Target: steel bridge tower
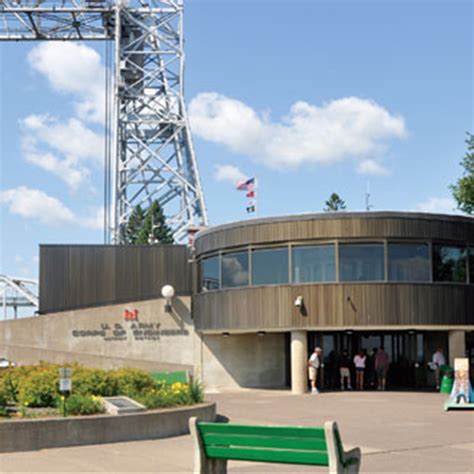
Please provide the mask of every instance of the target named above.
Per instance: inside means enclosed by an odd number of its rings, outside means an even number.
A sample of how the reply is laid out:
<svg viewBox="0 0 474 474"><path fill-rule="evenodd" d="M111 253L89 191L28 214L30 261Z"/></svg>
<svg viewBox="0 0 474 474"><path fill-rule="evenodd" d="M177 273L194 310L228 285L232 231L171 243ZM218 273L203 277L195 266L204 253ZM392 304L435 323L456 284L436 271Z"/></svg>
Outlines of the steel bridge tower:
<svg viewBox="0 0 474 474"><path fill-rule="evenodd" d="M107 109L105 120L107 141L105 157L105 241L118 244L124 242L124 229L133 210L138 204L147 209L154 200L159 200L177 241L183 241L189 228L208 225L207 214L184 102L183 81L184 62L183 39L183 0L0 0L0 40L14 41L41 40L81 41L96 40L113 41L114 54L110 92L106 92Z"/></svg>

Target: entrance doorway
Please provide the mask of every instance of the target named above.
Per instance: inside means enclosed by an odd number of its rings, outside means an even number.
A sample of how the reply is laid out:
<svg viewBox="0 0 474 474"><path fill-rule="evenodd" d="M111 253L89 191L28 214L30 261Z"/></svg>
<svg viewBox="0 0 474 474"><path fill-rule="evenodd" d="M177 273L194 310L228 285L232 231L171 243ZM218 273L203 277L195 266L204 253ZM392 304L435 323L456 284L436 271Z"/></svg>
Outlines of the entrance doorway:
<svg viewBox="0 0 474 474"><path fill-rule="evenodd" d="M383 345L390 358L390 367L387 376L387 386L392 388L419 389L431 386L434 381L433 376L428 368L428 364L436 347L443 347L446 357L448 344L446 332L384 331L339 331L337 332L309 332L308 337L308 349L310 354L317 345L323 348L323 354L324 368L321 372L320 385L327 389L338 389L340 383L338 365L338 359L343 350L347 350L351 360L358 351L363 351L367 357L364 385L366 389L376 389L376 378L374 366L375 350ZM355 371L351 369L352 385L355 386Z"/></svg>

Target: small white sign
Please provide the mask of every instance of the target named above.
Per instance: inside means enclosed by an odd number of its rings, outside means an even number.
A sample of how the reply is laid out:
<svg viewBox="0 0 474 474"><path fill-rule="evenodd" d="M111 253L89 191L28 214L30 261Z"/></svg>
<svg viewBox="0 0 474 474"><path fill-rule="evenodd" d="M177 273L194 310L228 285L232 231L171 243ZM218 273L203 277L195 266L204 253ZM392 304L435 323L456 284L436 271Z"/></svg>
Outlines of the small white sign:
<svg viewBox="0 0 474 474"><path fill-rule="evenodd" d="M72 391L72 380L69 378L66 379L62 378L59 382L59 390L63 392L68 391Z"/></svg>

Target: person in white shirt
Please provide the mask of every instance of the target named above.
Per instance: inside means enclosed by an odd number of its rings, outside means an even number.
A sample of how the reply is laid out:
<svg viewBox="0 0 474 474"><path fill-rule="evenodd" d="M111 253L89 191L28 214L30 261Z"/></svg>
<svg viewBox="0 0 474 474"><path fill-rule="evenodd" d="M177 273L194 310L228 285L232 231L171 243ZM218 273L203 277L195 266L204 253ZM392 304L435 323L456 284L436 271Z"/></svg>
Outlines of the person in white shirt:
<svg viewBox="0 0 474 474"><path fill-rule="evenodd" d="M434 353L432 359L433 367L434 365L436 384L436 390L439 390L440 386L440 370L441 366L445 365L445 358L443 353L442 348L437 348L437 349Z"/></svg>
<svg viewBox="0 0 474 474"><path fill-rule="evenodd" d="M364 382L364 375L366 364L366 357L362 351L359 351L354 358L354 362L356 373L356 389L361 390L363 390Z"/></svg>
<svg viewBox="0 0 474 474"><path fill-rule="evenodd" d="M308 361L308 374L311 386L312 393L319 393L317 386L317 372L321 365L321 358L322 350L320 347L316 347L313 353L310 357Z"/></svg>

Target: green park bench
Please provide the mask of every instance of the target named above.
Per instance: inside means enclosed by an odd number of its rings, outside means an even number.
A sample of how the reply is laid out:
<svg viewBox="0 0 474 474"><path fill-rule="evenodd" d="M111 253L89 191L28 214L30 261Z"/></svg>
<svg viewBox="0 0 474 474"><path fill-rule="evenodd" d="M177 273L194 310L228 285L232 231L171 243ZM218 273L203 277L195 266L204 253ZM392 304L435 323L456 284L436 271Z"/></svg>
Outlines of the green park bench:
<svg viewBox="0 0 474 474"><path fill-rule="evenodd" d="M169 384L178 383L176 382L185 383L189 383L189 378L188 371L184 370L185 371L163 372L154 372L150 373L151 377L156 381L160 381Z"/></svg>
<svg viewBox="0 0 474 474"><path fill-rule="evenodd" d="M336 422L332 421L326 422L323 427L261 426L199 421L195 416L189 419L189 426L194 446L194 474L225 474L227 470L227 460L234 460L259 462L326 466L332 474L354 474L359 472L361 461L361 453L359 448L355 448L349 451L344 451Z"/></svg>

